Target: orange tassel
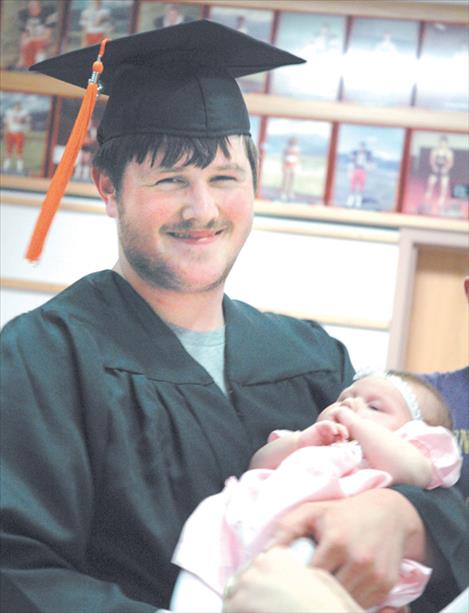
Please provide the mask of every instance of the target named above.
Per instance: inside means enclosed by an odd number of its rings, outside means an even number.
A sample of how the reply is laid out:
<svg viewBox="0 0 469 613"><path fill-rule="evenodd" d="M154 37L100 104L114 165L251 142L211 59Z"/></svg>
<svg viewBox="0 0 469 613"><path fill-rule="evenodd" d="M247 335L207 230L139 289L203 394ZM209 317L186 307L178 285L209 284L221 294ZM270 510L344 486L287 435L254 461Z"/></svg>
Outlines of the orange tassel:
<svg viewBox="0 0 469 613"><path fill-rule="evenodd" d="M25 256L27 260L33 262L38 260L42 252L48 231L73 172L75 163L86 136L91 118L99 92L98 79L103 70L103 65L101 61L108 39L104 39L101 44L97 60L93 64L93 73L90 79L78 114L62 157L52 178L38 218Z"/></svg>

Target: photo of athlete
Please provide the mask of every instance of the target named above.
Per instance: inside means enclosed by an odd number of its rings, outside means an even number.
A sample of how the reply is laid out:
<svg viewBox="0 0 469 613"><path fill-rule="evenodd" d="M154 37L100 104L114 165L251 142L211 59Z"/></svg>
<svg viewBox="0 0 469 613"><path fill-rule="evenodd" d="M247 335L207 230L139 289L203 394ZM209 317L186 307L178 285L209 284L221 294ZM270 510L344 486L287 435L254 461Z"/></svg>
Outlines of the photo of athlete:
<svg viewBox="0 0 469 613"><path fill-rule="evenodd" d="M450 178L450 173L454 165L454 153L449 145L448 138L444 135L439 138L437 145L431 149L428 162L430 167L424 199L424 207L432 214L437 214L444 210L447 200L449 190Z"/></svg>
<svg viewBox="0 0 469 613"><path fill-rule="evenodd" d="M20 32L19 45L19 60L16 69L26 69L33 64L46 59L52 40L52 34L57 22L57 13L56 9L53 5L41 3L39 0L30 0L25 8L18 11L17 19Z"/></svg>
<svg viewBox="0 0 469 613"><path fill-rule="evenodd" d="M288 141L283 151L282 162L282 175L281 200L289 201L294 199L294 185L296 172L300 161L300 150L297 137L293 136L288 139Z"/></svg>
<svg viewBox="0 0 469 613"><path fill-rule="evenodd" d="M11 172L13 157L16 161L16 172L21 175L24 171L24 160L23 156L25 141L25 134L29 131L31 123L31 117L20 101L17 101L14 106L6 109L3 118L4 131L5 151L6 155L3 162L2 169L6 172Z"/></svg>
<svg viewBox="0 0 469 613"><path fill-rule="evenodd" d="M80 19L80 25L82 29L82 46L88 46L101 43L104 38L110 36L112 27L111 16L109 8L105 7L102 0L90 0L88 6L81 12Z"/></svg>

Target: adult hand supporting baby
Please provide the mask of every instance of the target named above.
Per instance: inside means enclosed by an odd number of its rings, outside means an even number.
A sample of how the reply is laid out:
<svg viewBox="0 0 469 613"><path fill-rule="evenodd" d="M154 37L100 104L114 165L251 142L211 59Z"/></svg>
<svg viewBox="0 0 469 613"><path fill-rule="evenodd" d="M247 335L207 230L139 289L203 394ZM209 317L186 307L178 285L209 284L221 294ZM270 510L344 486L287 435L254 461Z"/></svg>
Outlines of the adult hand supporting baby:
<svg viewBox="0 0 469 613"><path fill-rule="evenodd" d="M404 556L420 562L425 562L425 530L419 515L406 498L396 491L388 489L373 489L349 498L331 501L305 503L284 516L280 521L273 538L274 544L286 545L302 536L311 536L318 543L310 565L331 572L359 604L366 609L375 606L383 601L397 580L400 563Z"/></svg>
<svg viewBox="0 0 469 613"><path fill-rule="evenodd" d="M273 611L277 613L335 613L363 613L363 610L328 572L315 568L306 567L296 559L289 549L284 547L274 547L254 559L248 568L235 577L233 587L225 597L223 609L223 613L265 613Z"/></svg>

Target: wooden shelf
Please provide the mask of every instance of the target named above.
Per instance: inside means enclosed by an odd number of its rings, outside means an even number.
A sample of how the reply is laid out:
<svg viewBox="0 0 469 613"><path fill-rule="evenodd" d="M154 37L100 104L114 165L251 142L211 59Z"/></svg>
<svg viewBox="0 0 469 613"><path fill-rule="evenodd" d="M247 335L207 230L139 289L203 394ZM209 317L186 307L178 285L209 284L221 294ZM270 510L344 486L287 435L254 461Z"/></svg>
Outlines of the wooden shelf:
<svg viewBox="0 0 469 613"><path fill-rule="evenodd" d="M292 118L347 123L357 123L371 125L383 125L437 131L469 132L469 116L463 112L433 111L415 107L405 107L399 108L367 106L336 101L330 102L301 100L279 96L259 94L247 94L245 98L249 112L255 115L278 116ZM49 76L31 73L0 71L1 86L3 91L20 91L37 94L81 98L84 93L83 89L62 82ZM102 99L106 100L107 96L102 95Z"/></svg>
<svg viewBox="0 0 469 613"><path fill-rule="evenodd" d="M256 200L255 209L256 215L279 216L291 218L332 223L347 224L358 226L369 226L381 228L417 228L460 233L467 233L469 228L468 220L442 218L396 213L391 213L348 209L339 207L316 205L286 204L279 204L268 201Z"/></svg>
<svg viewBox="0 0 469 613"><path fill-rule="evenodd" d="M363 240L364 236L357 232L356 228L361 226L388 229L415 228L460 233L467 233L469 228L469 221L463 220L412 215L408 214L353 210L337 207L317 205L288 204L278 203L257 199L255 203L255 212L258 217L263 218L272 217L285 219L285 226L277 223L268 227L265 222L259 221L259 229L317 235L331 235L329 230L325 234L316 228L292 230L290 220L312 221L333 224L342 224L356 227L353 233L342 237ZM104 214L104 206L99 199L94 186L75 184L88 189L91 197L88 201L81 198L73 199L73 184L69 184L67 191L68 196L61 202L61 210L77 212ZM18 194L13 192L3 191L1 195L2 204L7 205L40 208L43 198L43 194ZM376 240L383 242L395 242L395 239L387 239L383 236ZM8 187L5 180L10 177L4 177L2 188ZM43 179L38 179L42 186L49 181ZM13 189L22 189L16 182Z"/></svg>
<svg viewBox="0 0 469 613"><path fill-rule="evenodd" d="M278 96L259 94L246 94L246 102L249 112L254 115L266 115L270 117L287 117L300 119L312 119L320 121L334 121L344 123L358 123L372 125L383 125L426 130L440 130L469 133L469 116L464 112L432 111L415 107L391 108L367 106L342 102L320 102L316 100L300 100ZM16 91L53 96L62 96L70 98L82 98L85 90L44 75L30 73L1 71L0 75L3 91ZM108 98L104 95L103 100Z"/></svg>
<svg viewBox="0 0 469 613"><path fill-rule="evenodd" d="M83 97L85 90L76 86L65 83L57 79L38 73L26 71L8 71L2 70L0 73L0 82L2 91L17 91L43 95L79 98ZM103 95L103 99L108 98Z"/></svg>
<svg viewBox="0 0 469 613"><path fill-rule="evenodd" d="M250 114L307 119L345 123L355 123L371 125L402 127L416 129L425 129L433 131L444 131L469 132L469 116L463 112L434 111L415 107L374 107L342 102L307 101L271 95L249 94L245 97Z"/></svg>
<svg viewBox="0 0 469 613"><path fill-rule="evenodd" d="M0 175L0 188L5 189L45 193L50 185L50 178L32 177L28 177L16 175ZM88 198L100 198L94 184L77 182L71 181L67 186L65 193Z"/></svg>
<svg viewBox="0 0 469 613"><path fill-rule="evenodd" d="M358 16L382 18L427 20L431 21L436 20L457 23L469 23L466 0L463 0L459 3L421 1L413 2L398 0L363 0L355 2L348 0L216 0L181 0L184 4L211 5L252 9L278 10L280 11Z"/></svg>

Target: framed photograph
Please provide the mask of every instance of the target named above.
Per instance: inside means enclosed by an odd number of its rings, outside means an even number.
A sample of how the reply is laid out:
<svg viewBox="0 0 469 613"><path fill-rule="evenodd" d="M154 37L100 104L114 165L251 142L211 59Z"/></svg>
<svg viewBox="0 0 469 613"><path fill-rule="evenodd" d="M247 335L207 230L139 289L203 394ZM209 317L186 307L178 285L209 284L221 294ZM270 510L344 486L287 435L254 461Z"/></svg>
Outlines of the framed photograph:
<svg viewBox="0 0 469 613"><path fill-rule="evenodd" d="M58 100L57 114L60 118L56 132L56 138L54 143L53 141L48 175L52 176L56 168L62 157L65 146L67 142L80 108L81 100L64 98ZM105 106L105 102L98 102L95 107L93 115L88 129L87 134L77 158L71 181L91 183L91 164L93 156L97 148L97 131L104 112Z"/></svg>
<svg viewBox="0 0 469 613"><path fill-rule="evenodd" d="M284 67L272 71L270 90L272 94L308 99L336 100L340 82L346 24L345 16L322 15L281 12L279 19L279 24L275 44L280 47L306 60L306 64Z"/></svg>
<svg viewBox="0 0 469 613"><path fill-rule="evenodd" d="M156 2L153 0L141 0L139 4L139 9L136 32L141 32L160 28L200 19L201 15L201 6L193 5L186 5L178 3L172 3Z"/></svg>
<svg viewBox="0 0 469 613"><path fill-rule="evenodd" d="M392 128L344 124L339 127L336 154L332 204L336 206L379 211L395 211L405 132L404 128Z"/></svg>
<svg viewBox="0 0 469 613"><path fill-rule="evenodd" d="M132 14L133 0L91 0L71 0L65 37L64 52L97 44L107 37L116 38L127 35L130 31L130 27Z"/></svg>
<svg viewBox="0 0 469 613"><path fill-rule="evenodd" d="M450 217L465 219L469 219L469 143L467 135L463 134L446 133L425 131L416 131L412 133L409 163L403 203L403 213Z"/></svg>
<svg viewBox="0 0 469 613"><path fill-rule="evenodd" d="M63 3L58 0L17 0L1 2L1 68L8 70L26 70L33 64L46 59L58 53L58 31Z"/></svg>
<svg viewBox="0 0 469 613"><path fill-rule="evenodd" d="M328 150L330 141L331 123L306 120L294 120L279 118L268 118L267 123L266 139L262 146L263 159L260 184L261 188L260 194L262 198L289 203L323 204Z"/></svg>
<svg viewBox="0 0 469 613"><path fill-rule="evenodd" d="M353 18L349 45L344 57L343 90L343 97L345 101L384 106L410 106L415 77L419 22L415 21L366 18Z"/></svg>
<svg viewBox="0 0 469 613"><path fill-rule="evenodd" d="M16 92L0 92L2 143L0 161L3 174L37 177L45 177L45 163L47 147L47 136L50 122L52 99L48 96L32 95Z"/></svg>
<svg viewBox="0 0 469 613"><path fill-rule="evenodd" d="M209 19L227 26L254 37L264 42L270 43L271 41L273 22L273 11L267 10L246 9L233 7L226 7L210 6ZM266 73L260 73L258 74L246 76L239 79L239 83L243 92L248 93L254 92L260 93L265 91L266 77Z"/></svg>
<svg viewBox="0 0 469 613"><path fill-rule="evenodd" d="M417 83L416 102L417 106L441 110L469 112L469 31L465 25L454 25L439 23L426 23L425 27L421 53L417 67Z"/></svg>

